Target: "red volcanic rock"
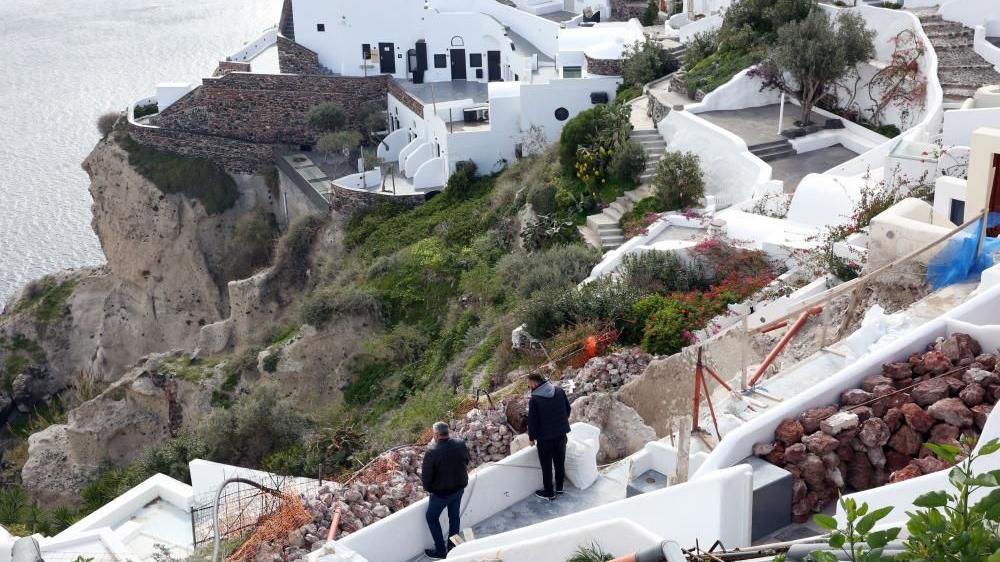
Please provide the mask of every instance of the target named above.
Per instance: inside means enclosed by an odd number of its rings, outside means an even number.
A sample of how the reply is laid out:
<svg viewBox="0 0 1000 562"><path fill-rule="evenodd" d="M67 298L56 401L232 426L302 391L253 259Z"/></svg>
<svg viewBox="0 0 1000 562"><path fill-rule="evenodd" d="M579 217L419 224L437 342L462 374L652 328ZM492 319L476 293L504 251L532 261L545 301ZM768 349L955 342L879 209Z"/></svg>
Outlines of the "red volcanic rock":
<svg viewBox="0 0 1000 562"><path fill-rule="evenodd" d="M889 385L893 385L893 379L883 375L872 375L865 378L862 383L861 388L868 392L872 392L876 386L884 384ZM904 363L907 367L907 375L899 378L905 378L909 377L909 365Z"/></svg>
<svg viewBox="0 0 1000 562"><path fill-rule="evenodd" d="M802 472L802 477L811 489L818 489L824 486L827 469L822 460L816 455L808 453L806 457L799 465Z"/></svg>
<svg viewBox="0 0 1000 562"><path fill-rule="evenodd" d="M886 459L886 470L893 472L902 469L913 461L913 457L890 449L885 453Z"/></svg>
<svg viewBox="0 0 1000 562"><path fill-rule="evenodd" d="M854 462L850 463L847 470L846 479L847 484L859 491L868 489L872 486L873 472L873 468L868 459L865 455L857 455Z"/></svg>
<svg viewBox="0 0 1000 562"><path fill-rule="evenodd" d="M985 386L995 386L1000 384L1000 377L994 372L973 367L965 371L962 376L963 381L968 384L975 383Z"/></svg>
<svg viewBox="0 0 1000 562"><path fill-rule="evenodd" d="M763 457L769 454L774 450L776 445L780 445L776 442L764 442L762 443L755 443L752 448L752 453L754 456Z"/></svg>
<svg viewBox="0 0 1000 562"><path fill-rule="evenodd" d="M795 443L785 448L784 453L784 459L787 464L800 464L806 457L807 451L806 446L802 443Z"/></svg>
<svg viewBox="0 0 1000 562"><path fill-rule="evenodd" d="M859 406L853 407L850 411L854 412L858 416L859 424L869 419L873 416L873 409L869 406Z"/></svg>
<svg viewBox="0 0 1000 562"><path fill-rule="evenodd" d="M919 384L913 388L910 394L914 402L923 407L926 407L942 399L947 398L950 394L950 388L948 382L942 378L935 378Z"/></svg>
<svg viewBox="0 0 1000 562"><path fill-rule="evenodd" d="M914 464L910 464L903 468L892 473L889 478L889 483L895 483L918 477L922 475L920 468Z"/></svg>
<svg viewBox="0 0 1000 562"><path fill-rule="evenodd" d="M961 390L958 396L964 404L970 407L979 405L984 402L986 395L985 389L979 383L971 383Z"/></svg>
<svg viewBox="0 0 1000 562"><path fill-rule="evenodd" d="M988 404L980 404L971 408L976 426L981 430L983 429L990 413L992 412L993 406Z"/></svg>
<svg viewBox="0 0 1000 562"><path fill-rule="evenodd" d="M804 434L804 429L802 425L799 421L791 419L783 419L775 430L775 438L787 447L800 441Z"/></svg>
<svg viewBox="0 0 1000 562"><path fill-rule="evenodd" d="M939 443L956 444L961 430L956 426L945 423L939 423L931 429L928 441L934 443Z"/></svg>
<svg viewBox="0 0 1000 562"><path fill-rule="evenodd" d="M840 398L842 404L851 406L858 405L868 402L874 398L873 393L871 393L861 389L851 389L842 393Z"/></svg>
<svg viewBox="0 0 1000 562"><path fill-rule="evenodd" d="M799 422L801 423L805 434L809 434L813 433L819 429L821 421L831 415L837 412L837 407L831 405L819 408L814 408L804 411L798 418Z"/></svg>
<svg viewBox="0 0 1000 562"><path fill-rule="evenodd" d="M889 428L883 420L878 418L873 418L868 420L862 425L858 435L858 438L862 444L869 448L876 447L880 447L886 444L891 434Z"/></svg>
<svg viewBox="0 0 1000 562"><path fill-rule="evenodd" d="M936 350L940 352L952 362L956 364L963 360L967 360L970 364L977 356L981 354L982 349L978 342L968 334L960 333L956 333L945 339L936 345Z"/></svg>
<svg viewBox="0 0 1000 562"><path fill-rule="evenodd" d="M903 425L889 440L888 445L897 452L911 457L916 456L922 445L921 436L908 425Z"/></svg>
<svg viewBox="0 0 1000 562"><path fill-rule="evenodd" d="M882 368L884 377L895 380L898 379L908 378L912 376L913 372L913 365L907 361L902 363L890 363L884 364Z"/></svg>
<svg viewBox="0 0 1000 562"><path fill-rule="evenodd" d="M783 466L786 462L784 455L784 447L780 443L776 443L773 449L763 458L772 464L779 466Z"/></svg>
<svg viewBox="0 0 1000 562"><path fill-rule="evenodd" d="M807 486L803 480L799 478L795 478L793 481L793 503L798 502L804 499L808 491Z"/></svg>
<svg viewBox="0 0 1000 562"><path fill-rule="evenodd" d="M936 402L928 407L927 412L934 418L954 426L960 427L968 427L974 424L973 414L959 398L945 398Z"/></svg>
<svg viewBox="0 0 1000 562"><path fill-rule="evenodd" d="M810 435L804 436L801 443L805 444L808 450L813 453L820 456L835 451L840 444L837 439L821 431L818 431Z"/></svg>
<svg viewBox="0 0 1000 562"><path fill-rule="evenodd" d="M894 432L900 428L904 420L904 416L900 408L890 408L882 418L883 420L889 428L890 432Z"/></svg>
<svg viewBox="0 0 1000 562"><path fill-rule="evenodd" d="M923 474L927 474L950 468L950 465L946 462L934 456L929 456L916 459L913 460L913 464L920 468L920 469Z"/></svg>
<svg viewBox="0 0 1000 562"><path fill-rule="evenodd" d="M980 367L985 370L992 371L996 367L997 363L997 356L992 354L981 354L975 358L975 362L982 366Z"/></svg>
<svg viewBox="0 0 1000 562"><path fill-rule="evenodd" d="M931 373L938 374L943 373L951 369L952 367L951 361L944 355L940 352L936 351L930 351L924 355L922 364L924 369L927 373Z"/></svg>
<svg viewBox="0 0 1000 562"><path fill-rule="evenodd" d="M930 430L936 422L928 413L915 403L909 403L901 406L900 409L904 417L905 423L919 433L924 433Z"/></svg>

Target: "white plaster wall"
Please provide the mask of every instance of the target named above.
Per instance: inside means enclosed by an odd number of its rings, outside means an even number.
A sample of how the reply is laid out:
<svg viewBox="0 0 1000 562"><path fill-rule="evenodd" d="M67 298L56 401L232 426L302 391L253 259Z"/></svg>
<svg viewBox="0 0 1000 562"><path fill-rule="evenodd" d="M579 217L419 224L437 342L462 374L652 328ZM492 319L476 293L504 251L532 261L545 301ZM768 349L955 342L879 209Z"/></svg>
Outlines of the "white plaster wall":
<svg viewBox="0 0 1000 562"><path fill-rule="evenodd" d="M377 149L377 156L385 162L392 162L397 161L401 150L410 142L409 133L407 129L400 128L387 135L380 143Z"/></svg>
<svg viewBox="0 0 1000 562"><path fill-rule="evenodd" d="M944 221L935 217L934 208L929 204L919 199L907 198L873 218L870 225L868 241L868 267L875 268L906 255L947 234L953 228L937 224ZM941 250L940 246L915 257L914 262L925 264Z"/></svg>
<svg viewBox="0 0 1000 562"><path fill-rule="evenodd" d="M687 24L680 28L680 42L686 43L693 39L697 34L714 31L720 28L723 22L723 16L720 14L713 14Z"/></svg>
<svg viewBox="0 0 1000 562"><path fill-rule="evenodd" d="M980 127L1000 128L1000 107L995 108L973 109L961 109L951 110L944 113L943 143L946 147L956 145L967 146L971 145L972 132Z"/></svg>
<svg viewBox="0 0 1000 562"><path fill-rule="evenodd" d="M259 36L245 45L243 49L229 56L226 60L233 61L250 61L258 56L270 47L276 44L278 33L277 27L273 27L265 31Z"/></svg>
<svg viewBox="0 0 1000 562"><path fill-rule="evenodd" d="M482 551L456 556L452 554L447 560L457 562L479 562L501 556L504 562L535 562L540 560L553 561L566 560L573 556L577 549L596 543L605 551L617 556L624 556L659 544L663 539L642 527L624 518L616 518L575 529L569 529L550 535L525 540L512 544L507 544L498 550Z"/></svg>
<svg viewBox="0 0 1000 562"><path fill-rule="evenodd" d="M800 183L791 201L787 215L788 220L822 229L826 227L845 223L852 213L865 181L860 178L854 178L830 176L823 174L808 174Z"/></svg>
<svg viewBox="0 0 1000 562"><path fill-rule="evenodd" d="M432 145L425 141L414 149L406 158L402 166L402 169L406 176L410 178L414 177L418 168L425 162L432 158Z"/></svg>
<svg viewBox="0 0 1000 562"><path fill-rule="evenodd" d="M935 181L935 185L933 207L936 214L942 217L949 217L951 210L951 203L953 199L962 201L966 200L967 183L964 179L942 176Z"/></svg>
<svg viewBox="0 0 1000 562"><path fill-rule="evenodd" d="M541 51L549 56L555 56L558 51L559 24L492 0L431 0L431 5L436 9L443 11L453 11L457 12L468 11L478 12L495 18L529 41Z"/></svg>
<svg viewBox="0 0 1000 562"><path fill-rule="evenodd" d="M745 424L727 433L694 475L692 481L712 477L718 470L735 465L752 454L752 444L773 440L775 429L783 419L795 417L804 410L837 402L842 391L849 388L857 387L866 376L880 372L882 363L902 360L912 354L926 351L926 345L937 337L947 335L947 319L952 318L968 318L978 311L995 319L1000 311L1000 287L994 287L968 300L951 311L921 326L915 328L905 335L882 346L819 383L804 389L798 394L773 407Z"/></svg>
<svg viewBox="0 0 1000 562"><path fill-rule="evenodd" d="M715 196L719 207L725 207L750 198L760 185L771 180L771 167L750 153L744 141L739 137L687 111L672 111L658 125L658 129L668 144L668 151L693 152L699 156L706 186L706 195Z"/></svg>
<svg viewBox="0 0 1000 562"><path fill-rule="evenodd" d="M607 77L605 78L565 79L553 80L545 84L521 84L520 130L526 131L533 125L541 127L545 132L547 138L551 143L558 138L566 121L558 121L555 117L555 110L562 106L569 111L570 119L582 111L593 107L590 98L591 92L603 92L609 95L609 101L614 99L617 88L621 81L619 77Z"/></svg>
<svg viewBox="0 0 1000 562"><path fill-rule="evenodd" d="M448 176L445 159L441 157L436 157L429 160L420 166L414 175L413 182L414 188L418 191L424 191L433 188L439 188L443 186L447 180Z"/></svg>
<svg viewBox="0 0 1000 562"><path fill-rule="evenodd" d="M747 464L715 471L701 479L643 494L530 526L465 543L452 550L452 556L458 557L476 553L494 552L521 541L543 537L617 518L625 518L639 525L654 535L668 538L682 544L693 544L697 541L708 545L719 539L729 547L749 545L753 487L753 472Z"/></svg>
<svg viewBox="0 0 1000 562"><path fill-rule="evenodd" d="M709 93L700 103L687 106L687 110L693 113L700 113L710 111L742 109L780 103L780 93L774 89L761 90L762 81L749 75L750 69L746 69L735 75L730 81ZM785 110L794 110L789 103Z"/></svg>
<svg viewBox="0 0 1000 562"><path fill-rule="evenodd" d="M974 51L990 63L994 65L995 68L1000 69L1000 48L987 40L987 34L985 26L977 26L975 30L974 43Z"/></svg>
<svg viewBox="0 0 1000 562"><path fill-rule="evenodd" d="M974 28L981 25L985 27L986 35L991 36L1000 36L1000 3L987 0L948 0L942 3L938 12L944 20L960 23L967 27Z"/></svg>

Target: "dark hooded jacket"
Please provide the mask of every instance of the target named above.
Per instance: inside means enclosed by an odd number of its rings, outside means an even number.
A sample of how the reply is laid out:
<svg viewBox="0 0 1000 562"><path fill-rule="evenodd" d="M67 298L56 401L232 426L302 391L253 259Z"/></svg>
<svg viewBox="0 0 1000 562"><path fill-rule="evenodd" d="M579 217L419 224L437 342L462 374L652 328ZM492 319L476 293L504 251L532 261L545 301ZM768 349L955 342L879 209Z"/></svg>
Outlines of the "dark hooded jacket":
<svg viewBox="0 0 1000 562"><path fill-rule="evenodd" d="M528 410L528 430L529 438L537 441L561 438L570 432L569 418L571 407L564 391L550 382L546 381L531 392Z"/></svg>
<svg viewBox="0 0 1000 562"><path fill-rule="evenodd" d="M464 441L455 437L444 441L436 441L426 448L423 460L421 474L423 487L429 493L446 496L466 487L468 483L467 467L470 461L468 449Z"/></svg>

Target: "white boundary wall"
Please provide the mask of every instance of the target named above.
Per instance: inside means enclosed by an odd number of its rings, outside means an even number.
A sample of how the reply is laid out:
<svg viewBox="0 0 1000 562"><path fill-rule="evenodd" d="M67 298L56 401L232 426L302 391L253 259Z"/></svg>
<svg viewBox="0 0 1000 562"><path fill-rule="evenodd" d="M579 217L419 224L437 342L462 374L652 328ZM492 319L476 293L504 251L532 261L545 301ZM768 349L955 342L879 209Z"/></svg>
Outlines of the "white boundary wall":
<svg viewBox="0 0 1000 562"><path fill-rule="evenodd" d="M537 538L549 537L570 530L617 518L626 518L642 527L654 535L689 545L699 541L706 545L720 539L727 547L749 546L753 491L753 473L749 465L740 465L715 471L701 479L643 494L530 526L466 543L455 548L452 553L456 558L477 553L483 555L502 551L506 546Z"/></svg>
<svg viewBox="0 0 1000 562"><path fill-rule="evenodd" d="M752 454L752 448L755 443L773 441L775 428L784 418L794 418L807 409L837 403L843 390L859 386L866 376L880 373L882 363L901 360L913 353L926 351L926 345L937 337L948 335L949 319L963 319L976 325L997 322L1000 317L1000 287L992 287L944 315L912 330L905 336L891 342L827 378L822 382L806 389L736 429L726 434L692 478L693 481L711 477L716 471L736 464ZM1000 338L995 341L981 341L985 349L1000 344ZM1000 326L991 326L991 330L1000 332ZM988 439L992 436L984 433L982 439Z"/></svg>
<svg viewBox="0 0 1000 562"><path fill-rule="evenodd" d="M974 28L978 26L984 26L986 36L1000 36L1000 3L989 0L948 0L942 2L938 12L944 20L960 23L967 27Z"/></svg>

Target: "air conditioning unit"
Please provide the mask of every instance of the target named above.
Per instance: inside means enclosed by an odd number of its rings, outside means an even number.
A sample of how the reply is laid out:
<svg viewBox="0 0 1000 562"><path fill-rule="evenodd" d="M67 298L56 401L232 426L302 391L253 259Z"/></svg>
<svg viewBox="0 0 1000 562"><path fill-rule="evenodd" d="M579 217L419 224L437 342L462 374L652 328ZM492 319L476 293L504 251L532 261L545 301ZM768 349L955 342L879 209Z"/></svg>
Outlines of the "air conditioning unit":
<svg viewBox="0 0 1000 562"><path fill-rule="evenodd" d="M598 104L606 104L609 100L609 96L607 92L591 92L590 97L591 103L595 105Z"/></svg>
<svg viewBox="0 0 1000 562"><path fill-rule="evenodd" d="M482 122L489 122L489 105L484 105L482 106L476 106L463 109L463 119L465 123Z"/></svg>

